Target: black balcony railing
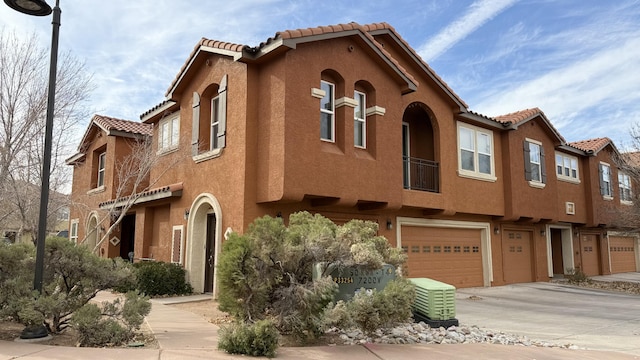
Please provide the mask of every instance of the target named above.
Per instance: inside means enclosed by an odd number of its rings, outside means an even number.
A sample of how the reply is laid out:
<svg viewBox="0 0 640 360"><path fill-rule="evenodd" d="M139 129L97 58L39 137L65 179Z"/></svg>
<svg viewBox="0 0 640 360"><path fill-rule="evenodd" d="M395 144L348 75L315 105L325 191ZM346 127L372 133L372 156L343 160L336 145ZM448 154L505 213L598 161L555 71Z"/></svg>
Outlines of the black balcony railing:
<svg viewBox="0 0 640 360"><path fill-rule="evenodd" d="M404 184L404 188L407 189L434 192L439 192L439 164L434 161L404 156L403 158Z"/></svg>

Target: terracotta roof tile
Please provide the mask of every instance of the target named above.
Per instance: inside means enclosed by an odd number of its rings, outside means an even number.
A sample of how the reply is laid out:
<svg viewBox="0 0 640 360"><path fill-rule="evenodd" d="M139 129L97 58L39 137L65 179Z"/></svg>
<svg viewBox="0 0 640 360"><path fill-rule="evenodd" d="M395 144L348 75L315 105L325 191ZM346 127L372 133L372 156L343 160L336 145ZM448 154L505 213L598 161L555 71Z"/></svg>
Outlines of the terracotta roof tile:
<svg viewBox="0 0 640 360"><path fill-rule="evenodd" d="M114 130L119 131L125 132L133 134L148 135L152 135L153 130L153 126L148 124L126 120L119 119L111 117L100 115L94 115L92 121L101 127L106 131Z"/></svg>
<svg viewBox="0 0 640 360"><path fill-rule="evenodd" d="M526 109L503 115L497 116L494 118L498 121L502 123L508 123L515 124L539 114L544 115L544 114L540 109L536 107L537 108Z"/></svg>
<svg viewBox="0 0 640 360"><path fill-rule="evenodd" d="M588 152L598 152L607 145L612 143L611 139L605 137L603 138L597 138L579 141L568 143L568 145L583 151Z"/></svg>

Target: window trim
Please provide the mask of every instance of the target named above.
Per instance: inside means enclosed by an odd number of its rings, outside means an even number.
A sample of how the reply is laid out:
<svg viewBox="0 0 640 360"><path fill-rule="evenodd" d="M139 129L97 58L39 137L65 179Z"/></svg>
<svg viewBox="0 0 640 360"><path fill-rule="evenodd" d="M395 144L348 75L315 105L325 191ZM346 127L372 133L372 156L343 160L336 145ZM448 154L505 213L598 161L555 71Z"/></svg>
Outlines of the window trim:
<svg viewBox="0 0 640 360"><path fill-rule="evenodd" d="M218 142L218 135L220 124L220 96L219 94L216 96L211 98L210 106L211 110L210 123L210 131L209 148L209 152L220 148Z"/></svg>
<svg viewBox="0 0 640 360"><path fill-rule="evenodd" d="M367 149L367 121L366 94L363 92L355 90L354 93L354 98L356 101L356 106L354 109L354 147L363 149ZM361 123L362 133L362 144L356 144L356 131L358 123ZM362 118L358 118L357 113L359 107Z"/></svg>
<svg viewBox="0 0 640 360"><path fill-rule="evenodd" d="M525 138L524 143L524 156L525 178L530 186L533 187L543 189L546 185L546 166L544 148L542 142L529 138ZM532 145L536 146L539 150L539 161L536 163L532 158ZM539 171L539 179L534 179L533 174L533 168L532 164L537 164Z"/></svg>
<svg viewBox="0 0 640 360"><path fill-rule="evenodd" d="M105 183L105 179L106 157L106 150L98 155L98 166L96 184L96 188L99 188L104 187Z"/></svg>
<svg viewBox="0 0 640 360"><path fill-rule="evenodd" d="M497 180L495 173L495 151L493 133L491 130L481 128L467 123L457 122L457 145L458 167L458 176L480 180L493 182ZM462 149L460 136L462 127L473 132L474 150L473 148L474 160L474 171L468 170L462 168ZM479 151L477 145L478 134L483 134L489 136L490 153L488 154L490 157L490 173L488 174L479 172ZM463 149L467 151L472 151L468 149Z"/></svg>
<svg viewBox="0 0 640 360"><path fill-rule="evenodd" d="M610 164L603 162L599 162L599 180L600 192L604 200L613 200L612 174ZM604 168L608 169L608 180L605 180L604 176L605 174Z"/></svg>
<svg viewBox="0 0 640 360"><path fill-rule="evenodd" d="M633 205L633 193L632 188L631 179L630 175L624 172L618 170L618 185L619 191L620 203L626 205ZM624 194L624 189L628 189L629 196L628 200ZM626 178L628 182L624 182L622 178ZM623 187L623 184L628 185Z"/></svg>
<svg viewBox="0 0 640 360"><path fill-rule="evenodd" d="M180 135L180 117L178 111L161 120L158 124L158 153L166 153L176 149L179 147ZM167 125L168 136L167 137L167 144L164 143L164 126Z"/></svg>
<svg viewBox="0 0 640 360"><path fill-rule="evenodd" d="M78 232L79 220L80 219L76 218L70 221L69 238L72 241L76 244L78 243Z"/></svg>
<svg viewBox="0 0 640 360"><path fill-rule="evenodd" d="M324 138L321 130L320 139L323 141L335 143L335 126L336 122L335 115L335 84L325 80L321 80L321 90L323 84L327 84L331 90L330 93L325 91L325 93L320 102L320 113L321 111L320 120L320 128L322 129L323 119L322 114L326 114L330 115L330 121L329 123L331 127L330 134L330 138ZM331 109L324 109L322 105L323 105L323 100L328 97L331 104Z"/></svg>
<svg viewBox="0 0 640 360"><path fill-rule="evenodd" d="M563 153L559 152L555 152L555 171L557 179L573 183L580 184L581 182L580 177L579 162L577 157L573 156ZM572 170L571 163L573 161L575 161L576 167L575 169L576 173L576 177L569 175L569 176L564 175L564 171L568 168L570 175ZM569 161L569 168L564 167L564 162L567 158ZM561 157L562 163L558 165L558 157ZM561 174L558 173L558 166L562 167L561 168Z"/></svg>

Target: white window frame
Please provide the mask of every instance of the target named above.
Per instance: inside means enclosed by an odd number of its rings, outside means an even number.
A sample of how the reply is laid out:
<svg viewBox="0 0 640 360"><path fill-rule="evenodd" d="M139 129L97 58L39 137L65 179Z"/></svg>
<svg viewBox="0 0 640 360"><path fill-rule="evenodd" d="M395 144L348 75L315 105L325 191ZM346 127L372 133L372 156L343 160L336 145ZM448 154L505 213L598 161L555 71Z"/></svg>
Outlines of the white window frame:
<svg viewBox="0 0 640 360"><path fill-rule="evenodd" d="M78 233L79 219L71 219L70 224L69 239L75 243L76 245L78 241Z"/></svg>
<svg viewBox="0 0 640 360"><path fill-rule="evenodd" d="M354 147L366 149L367 145L367 140L366 133L367 135L366 106L366 94L362 92L358 91L354 91L354 98L356 101L356 106L354 109ZM361 140L362 138L362 143L360 144L357 143L357 131L358 127L362 129Z"/></svg>
<svg viewBox="0 0 640 360"><path fill-rule="evenodd" d="M158 153L166 152L172 150L177 149L179 144L180 128L180 118L178 112L163 119L159 122L158 131Z"/></svg>
<svg viewBox="0 0 640 360"><path fill-rule="evenodd" d="M99 188L104 186L105 179L106 157L106 152L103 152L99 154L98 159L98 165L97 176L96 187Z"/></svg>
<svg viewBox="0 0 640 360"><path fill-rule="evenodd" d="M211 108L210 131L210 150L214 150L218 148L218 133L220 122L220 95L211 98Z"/></svg>
<svg viewBox="0 0 640 360"><path fill-rule="evenodd" d="M559 152L555 152L555 171L556 175L559 180L564 180L569 182L580 183L579 163L577 157L572 156ZM573 172L575 171L575 177ZM568 173L570 175L565 175Z"/></svg>
<svg viewBox="0 0 640 360"><path fill-rule="evenodd" d="M542 179L544 170L542 167L542 156L543 151L542 148L542 143L531 139L525 139L529 144L529 161L531 165L530 169L531 171L531 178L530 183L544 184ZM533 165L538 165L538 178L534 177ZM537 147L538 161L536 162L533 157L534 153L533 149Z"/></svg>
<svg viewBox="0 0 640 360"><path fill-rule="evenodd" d="M632 197L631 177L627 174L623 172L619 171L618 174L618 178L620 198L620 202L623 204L629 205L633 204ZM628 195L629 196L625 195L625 190Z"/></svg>
<svg viewBox="0 0 640 360"><path fill-rule="evenodd" d="M464 123L458 122L457 126L458 156L458 172L459 176L472 178L487 181L496 181L495 172L495 160L493 136L493 132L489 130ZM461 140L460 136L462 129L465 129L471 131L473 135L473 148L464 149L461 144ZM473 160L474 170L463 169L462 164L462 150L466 151L473 152ZM490 164L490 172L486 173L480 172L479 168L479 155L489 156ZM487 136L490 148L489 153L478 150L478 140L479 136Z"/></svg>
<svg viewBox="0 0 640 360"><path fill-rule="evenodd" d="M613 200L613 189L611 179L611 167L609 163L600 162L600 166L602 167L602 177L599 179L604 183L599 185L605 188L606 192L602 195L605 200Z"/></svg>
<svg viewBox="0 0 640 360"><path fill-rule="evenodd" d="M335 142L335 85L327 81L321 80L321 89L324 90L323 85L327 85L331 91L326 91L320 102L320 110L321 114L320 119L320 125L321 131L320 137L322 141ZM323 118L322 114L329 115L329 126L331 127L330 131L329 138L324 138L322 132ZM324 103L330 103L330 109L325 109L323 106Z"/></svg>

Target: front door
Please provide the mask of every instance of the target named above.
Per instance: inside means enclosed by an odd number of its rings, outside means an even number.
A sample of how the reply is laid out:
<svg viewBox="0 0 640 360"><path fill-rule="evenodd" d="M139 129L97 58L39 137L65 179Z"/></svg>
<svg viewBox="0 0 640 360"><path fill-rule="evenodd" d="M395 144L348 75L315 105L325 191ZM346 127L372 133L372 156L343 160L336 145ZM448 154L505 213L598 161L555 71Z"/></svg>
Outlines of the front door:
<svg viewBox="0 0 640 360"><path fill-rule="evenodd" d="M126 260L133 262L134 247L135 239L135 222L136 218L135 214L131 214L126 216L122 219L121 226L121 231L120 238L121 236L120 247L120 257Z"/></svg>
<svg viewBox="0 0 640 360"><path fill-rule="evenodd" d="M216 219L215 214L207 214L206 246L205 251L205 279L204 292L213 292L213 283L215 263L214 264L215 254L215 243L216 223Z"/></svg>

